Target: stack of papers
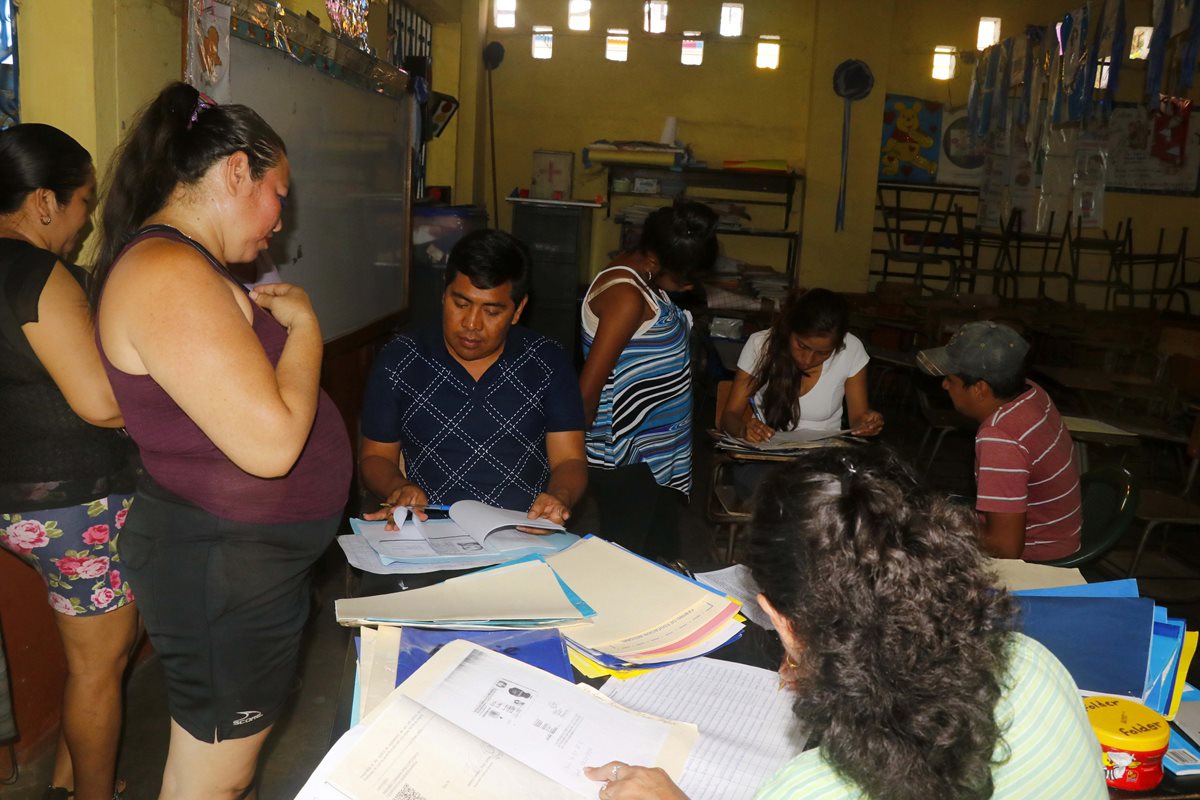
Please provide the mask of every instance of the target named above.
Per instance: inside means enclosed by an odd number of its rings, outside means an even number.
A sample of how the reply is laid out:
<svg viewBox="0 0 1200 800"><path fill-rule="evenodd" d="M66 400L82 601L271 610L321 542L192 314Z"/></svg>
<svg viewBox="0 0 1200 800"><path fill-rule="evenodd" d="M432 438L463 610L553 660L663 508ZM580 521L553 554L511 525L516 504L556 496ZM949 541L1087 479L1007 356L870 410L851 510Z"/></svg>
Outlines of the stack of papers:
<svg viewBox="0 0 1200 800"><path fill-rule="evenodd" d="M577 657L572 662L586 674L659 667L708 654L739 638L745 626L739 618L740 604L719 592L599 538L588 536L568 549L544 559L557 575L596 612L589 625L565 627L561 631Z"/></svg>
<svg viewBox="0 0 1200 800"><path fill-rule="evenodd" d="M1168 617L1166 608L1158 607L1152 599L1139 597L1136 580L1130 579L1062 587L1024 590L1013 593L1020 607L1023 632L1050 649L1069 671L1083 695L1114 695L1140 702L1171 720L1175 715L1184 686L1184 680L1196 648L1197 632L1187 632L1185 621Z"/></svg>
<svg viewBox="0 0 1200 800"><path fill-rule="evenodd" d="M335 600L335 611L338 622L344 625L407 625L436 628L458 628L473 629L559 627L563 625L583 623L596 614L563 584L545 562L532 558L499 568L488 569L455 578L436 585L408 591L368 597Z"/></svg>
<svg viewBox="0 0 1200 800"><path fill-rule="evenodd" d="M601 539L589 535L568 548L549 556L536 556L456 578L434 586L380 596L337 600L335 606L338 622L345 625L405 625L442 628L558 627L573 652L572 662L587 674L646 669L705 655L739 638L745 626L739 617L740 604L716 590L696 582Z"/></svg>
<svg viewBox="0 0 1200 800"><path fill-rule="evenodd" d="M754 443L722 432L716 433L716 447L722 451L760 456L788 456L797 454L807 449L832 446L845 446L850 443L844 438L850 434L850 429L831 431L822 431L801 429L790 431L778 431L767 441Z"/></svg>
<svg viewBox="0 0 1200 800"><path fill-rule="evenodd" d="M296 800L393 800L397 798L452 797L461 800L500 798L547 800L595 797L601 785L584 777L583 768L614 760L660 767L678 781L699 733L694 725L658 719L628 711L587 687L576 686L539 669L461 640L448 643L387 697L383 703L337 742L298 795Z"/></svg>
<svg viewBox="0 0 1200 800"><path fill-rule="evenodd" d="M356 535L339 537L339 542L352 565L373 573L412 573L451 569L470 569L497 564L529 555L553 553L571 545L579 538L566 532L562 525L543 519L529 520L524 512L501 509L477 501L465 500L453 504L449 510L449 518L421 521L400 506L394 509L399 530L387 531L385 521L370 522L359 519L350 520ZM553 533L538 535L518 531L518 527L542 529Z"/></svg>

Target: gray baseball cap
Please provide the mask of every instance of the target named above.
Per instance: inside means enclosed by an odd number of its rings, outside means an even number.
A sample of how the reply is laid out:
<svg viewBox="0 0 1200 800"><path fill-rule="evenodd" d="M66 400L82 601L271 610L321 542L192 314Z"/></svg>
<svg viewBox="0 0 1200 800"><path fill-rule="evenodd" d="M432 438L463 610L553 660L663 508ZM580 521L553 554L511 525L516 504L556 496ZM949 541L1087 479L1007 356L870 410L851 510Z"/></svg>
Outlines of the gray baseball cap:
<svg viewBox="0 0 1200 800"><path fill-rule="evenodd" d="M929 374L940 376L955 374L963 374L993 383L1010 380L1020 373L1029 345L1016 331L1002 324L989 321L964 323L945 346L918 351L917 361L922 370Z"/></svg>

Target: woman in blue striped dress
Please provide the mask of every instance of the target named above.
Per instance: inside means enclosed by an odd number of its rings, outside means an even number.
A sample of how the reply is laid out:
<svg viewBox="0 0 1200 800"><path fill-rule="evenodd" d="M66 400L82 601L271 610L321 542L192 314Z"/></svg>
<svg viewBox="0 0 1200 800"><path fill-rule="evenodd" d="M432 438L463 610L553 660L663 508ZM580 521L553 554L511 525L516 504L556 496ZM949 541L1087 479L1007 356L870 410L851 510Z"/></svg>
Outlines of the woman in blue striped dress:
<svg viewBox="0 0 1200 800"><path fill-rule="evenodd" d="M671 301L666 292L689 289L692 273L710 269L717 255L716 214L702 203L684 202L657 210L646 219L637 249L623 254L595 277L581 308L585 361L580 380L585 412L589 483L599 505L602 535L650 558L676 558L679 554L677 530L678 509L691 489L692 392L689 350L690 316Z"/></svg>

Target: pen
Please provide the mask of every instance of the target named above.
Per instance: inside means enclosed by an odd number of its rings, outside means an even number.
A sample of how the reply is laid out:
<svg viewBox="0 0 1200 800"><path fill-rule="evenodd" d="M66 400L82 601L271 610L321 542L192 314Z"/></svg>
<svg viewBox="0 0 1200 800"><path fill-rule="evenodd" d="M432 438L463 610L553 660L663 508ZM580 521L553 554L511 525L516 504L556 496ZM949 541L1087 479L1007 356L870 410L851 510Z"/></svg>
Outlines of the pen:
<svg viewBox="0 0 1200 800"><path fill-rule="evenodd" d="M448 512L450 509L450 505L444 504L426 504L404 505L394 505L386 503L380 503L380 508L402 508L412 510L428 510Z"/></svg>

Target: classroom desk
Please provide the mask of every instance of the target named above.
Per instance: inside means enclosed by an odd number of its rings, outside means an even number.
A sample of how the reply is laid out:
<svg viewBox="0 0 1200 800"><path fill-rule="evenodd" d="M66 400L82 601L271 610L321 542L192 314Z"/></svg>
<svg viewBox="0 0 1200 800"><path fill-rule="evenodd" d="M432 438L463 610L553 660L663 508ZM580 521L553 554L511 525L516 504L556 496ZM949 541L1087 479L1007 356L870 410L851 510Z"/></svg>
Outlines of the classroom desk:
<svg viewBox="0 0 1200 800"><path fill-rule="evenodd" d="M772 631L767 631L747 619L744 634L739 640L713 653L711 657L774 670L781 662L783 652L777 635ZM355 571L360 576L355 596L366 596L416 588L435 584L463 573L459 571L445 571L413 575L379 575ZM337 698L337 704L329 741L330 747L349 729L357 662L354 638L350 636L346 650ZM1156 790L1138 793L1110 790L1110 800L1200 800L1200 775L1177 780L1168 775L1161 786ZM588 683L598 689L606 679L586 679L576 671L576 681Z"/></svg>
<svg viewBox="0 0 1200 800"><path fill-rule="evenodd" d="M772 669L776 669L782 660L783 651L777 635L747 620L742 637L712 654L713 658ZM444 571L414 575L379 575L355 571L360 578L354 596L367 596L429 586L465 573L465 571ZM349 728L357 663L357 652L352 635L348 640L329 743L331 747ZM584 682L598 689L607 678L590 679L575 671L576 683Z"/></svg>

